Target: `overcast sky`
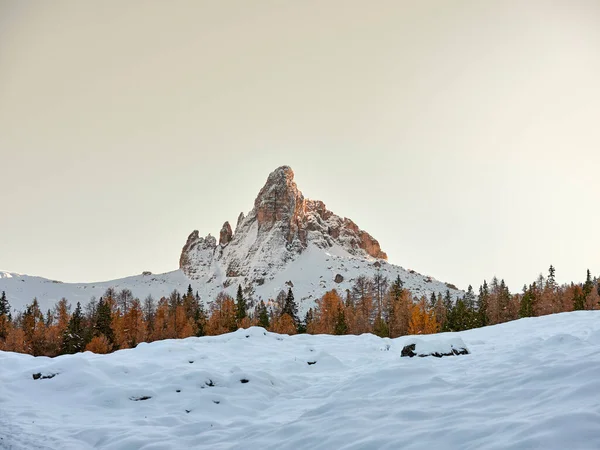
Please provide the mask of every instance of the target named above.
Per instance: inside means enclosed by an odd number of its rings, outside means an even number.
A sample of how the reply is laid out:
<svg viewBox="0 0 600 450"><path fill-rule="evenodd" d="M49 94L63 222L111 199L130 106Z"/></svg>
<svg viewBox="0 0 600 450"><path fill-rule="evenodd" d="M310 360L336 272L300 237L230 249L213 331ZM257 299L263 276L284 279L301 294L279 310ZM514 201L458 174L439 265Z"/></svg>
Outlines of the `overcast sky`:
<svg viewBox="0 0 600 450"><path fill-rule="evenodd" d="M0 269L70 281L94 281L177 269L181 248L192 230L218 235L222 223L248 211L270 172L281 164L291 165L304 196L321 200L338 215L347 216L378 239L391 262L466 288L498 274L516 291L554 263L559 281L583 280L587 268L600 275L600 4L596 1L277 1L109 1L105 2L0 0Z"/></svg>

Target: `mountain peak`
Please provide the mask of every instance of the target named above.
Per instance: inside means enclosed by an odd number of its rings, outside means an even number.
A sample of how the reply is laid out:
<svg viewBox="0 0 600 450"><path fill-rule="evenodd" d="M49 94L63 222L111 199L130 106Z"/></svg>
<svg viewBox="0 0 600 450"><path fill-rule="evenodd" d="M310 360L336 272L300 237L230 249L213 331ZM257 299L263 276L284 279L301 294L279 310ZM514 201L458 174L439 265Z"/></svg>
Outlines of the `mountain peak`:
<svg viewBox="0 0 600 450"><path fill-rule="evenodd" d="M269 175L265 184L258 194L254 203L254 210L258 224L260 230L268 230L278 223L290 232L289 228L293 226L293 220L300 213L305 199L294 181L294 171L288 166L281 166L274 171ZM289 242L292 236L287 236Z"/></svg>
<svg viewBox="0 0 600 450"><path fill-rule="evenodd" d="M255 200L253 209L245 216L240 213L234 234L228 222L222 226L218 247L214 238L201 238L197 232L191 234L183 249L180 261L180 267L186 275L195 280L205 279L208 283L221 277L223 286L242 281L230 279L242 277L244 284L261 284L285 270L291 262L298 260L300 255L310 250L324 256L330 253L360 259L367 263L377 260L387 260L387 255L381 249L377 240L361 229L350 219L341 217L328 210L322 201L306 199L295 183L293 170L288 166L281 166L270 173Z"/></svg>

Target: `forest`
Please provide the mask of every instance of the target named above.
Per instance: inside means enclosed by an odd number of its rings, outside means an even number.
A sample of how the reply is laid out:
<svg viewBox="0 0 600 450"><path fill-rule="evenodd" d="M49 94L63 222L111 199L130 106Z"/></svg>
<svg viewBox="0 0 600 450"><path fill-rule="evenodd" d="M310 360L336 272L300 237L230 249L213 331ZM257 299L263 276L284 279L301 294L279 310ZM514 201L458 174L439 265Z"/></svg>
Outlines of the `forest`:
<svg viewBox="0 0 600 450"><path fill-rule="evenodd" d="M392 281L378 273L373 277L360 276L355 279L352 288L343 292L327 291L303 317L298 317L298 306L291 288L282 291L273 299L257 301L247 298L240 284L235 299L222 291L213 301L204 302L189 286L186 293L175 292L157 300L149 296L142 301L126 288L120 291L109 288L99 300L93 299L83 308L79 302L73 308L65 297L57 302L53 309L43 312L36 298L23 311L11 316L10 293L2 292L0 299L0 350L50 357L86 351L102 354L133 347L142 342L221 334L252 326L260 326L270 331L290 335L300 333L340 335L370 333L383 337L395 338L399 336L463 330L497 324L521 318L578 310L600 309L600 280L587 271L585 282L558 285L555 279L555 268L551 265L546 276L540 275L534 282L523 287L522 292L512 294L503 280L484 281L476 293L470 285L462 298L452 299L449 292L416 298L404 288L400 277Z"/></svg>

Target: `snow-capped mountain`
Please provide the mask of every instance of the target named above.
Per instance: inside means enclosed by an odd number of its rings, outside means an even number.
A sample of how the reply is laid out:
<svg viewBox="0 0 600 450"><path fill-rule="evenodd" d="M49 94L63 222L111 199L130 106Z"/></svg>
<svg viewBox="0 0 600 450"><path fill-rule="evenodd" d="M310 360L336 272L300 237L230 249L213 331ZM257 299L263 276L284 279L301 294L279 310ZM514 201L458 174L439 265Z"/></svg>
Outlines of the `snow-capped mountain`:
<svg viewBox="0 0 600 450"><path fill-rule="evenodd" d="M379 272L391 281L399 276L407 289L418 295L450 291L454 297L460 292L454 286L389 263L378 241L348 218L343 218L328 210L322 201L306 199L296 185L292 168L283 165L272 172L255 200L253 209L246 215L240 214L234 232L227 221L220 230L219 241L211 235L202 238L197 230L192 232L182 250L179 270L159 275L145 274L106 282L74 284L0 271L0 290L5 290L13 307L19 310L36 296L44 309L50 307L63 296L71 302L88 302L92 296L99 297L110 287L118 289L130 289L139 299L149 295L159 298L175 290L185 291L190 283L206 303L210 301L222 290L234 295L238 285L242 286L247 295L256 300L274 298L280 290L292 287L301 310L306 310L326 291L335 288L342 293L351 288L357 277L363 275L370 277Z"/></svg>

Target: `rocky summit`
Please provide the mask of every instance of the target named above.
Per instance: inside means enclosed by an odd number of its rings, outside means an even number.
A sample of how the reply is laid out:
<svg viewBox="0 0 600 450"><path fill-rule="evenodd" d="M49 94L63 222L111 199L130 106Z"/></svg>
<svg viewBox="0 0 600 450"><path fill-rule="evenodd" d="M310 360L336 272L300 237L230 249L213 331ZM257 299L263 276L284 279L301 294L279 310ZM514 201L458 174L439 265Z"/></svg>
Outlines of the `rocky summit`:
<svg viewBox="0 0 600 450"><path fill-rule="evenodd" d="M222 269L228 278L244 277L246 282L254 282L269 275L267 269L280 268L312 245L324 250L335 247L357 257L387 260L387 255L382 251L378 242L368 233L362 230L350 219L340 217L328 210L323 202L305 199L294 181L294 171L288 166L282 166L270 174L266 183L257 196L252 211L246 216L241 213L233 235L229 223L225 222L220 232L219 244L210 234L202 239L197 230L191 233L183 249L180 260L180 269L193 280L208 275L206 268Z"/></svg>
<svg viewBox="0 0 600 450"><path fill-rule="evenodd" d="M240 284L249 292L262 291L261 299L273 295L286 286L306 286L300 290L301 298L316 298L330 288L347 289L359 273L371 277L375 271L391 272L385 275L390 277L400 275L416 294L446 291L447 285L387 263L387 256L376 239L367 232L361 229L350 219L339 216L327 209L323 201L306 199L295 183L293 170L288 166L281 166L271 173L255 199L253 208L246 216L241 212L233 234L229 223L225 222L220 232L218 244L216 238L210 235L202 238L196 229L189 236L180 256L180 268L188 278L219 289L226 289L230 286ZM415 276L420 280L416 283L410 283Z"/></svg>

